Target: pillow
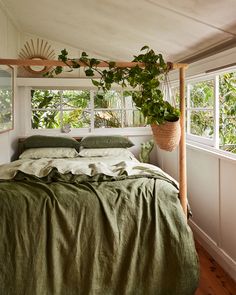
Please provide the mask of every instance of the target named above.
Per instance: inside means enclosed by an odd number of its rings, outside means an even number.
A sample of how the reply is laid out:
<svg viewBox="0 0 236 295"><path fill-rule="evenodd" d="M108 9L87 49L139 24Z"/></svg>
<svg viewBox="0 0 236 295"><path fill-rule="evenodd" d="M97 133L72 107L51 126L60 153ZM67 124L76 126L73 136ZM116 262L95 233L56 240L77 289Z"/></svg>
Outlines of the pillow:
<svg viewBox="0 0 236 295"><path fill-rule="evenodd" d="M25 140L23 143L24 150L25 149L33 148L50 147L69 147L74 148L79 151L80 143L73 138L69 137L61 136L50 136L38 135L34 135L25 139Z"/></svg>
<svg viewBox="0 0 236 295"><path fill-rule="evenodd" d="M116 135L112 136L88 136L83 138L80 143L82 147L87 148L126 148L134 146L134 144L127 138L122 136Z"/></svg>
<svg viewBox="0 0 236 295"><path fill-rule="evenodd" d="M135 158L133 154L125 148L102 148L88 149L84 148L79 152L79 156L82 157L104 157L108 156L121 157L127 157L131 159Z"/></svg>
<svg viewBox="0 0 236 295"><path fill-rule="evenodd" d="M20 156L19 158L22 159L31 159L50 158L71 158L78 157L79 155L77 151L73 148L67 147L47 148L46 147L44 148L34 148L25 150Z"/></svg>

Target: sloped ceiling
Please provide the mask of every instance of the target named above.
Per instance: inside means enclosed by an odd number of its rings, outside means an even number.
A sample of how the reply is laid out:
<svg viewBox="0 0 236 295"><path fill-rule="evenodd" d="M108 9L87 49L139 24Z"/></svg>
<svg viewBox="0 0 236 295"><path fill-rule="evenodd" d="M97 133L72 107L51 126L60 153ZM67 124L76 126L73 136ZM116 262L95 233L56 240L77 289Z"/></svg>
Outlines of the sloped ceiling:
<svg viewBox="0 0 236 295"><path fill-rule="evenodd" d="M148 45L157 51L161 52L168 60L177 61L185 59L236 37L236 20L235 16L236 6L235 0L142 0L49 0L1 0L6 9L21 31L63 43L113 60L131 60L132 56L137 53L143 45Z"/></svg>

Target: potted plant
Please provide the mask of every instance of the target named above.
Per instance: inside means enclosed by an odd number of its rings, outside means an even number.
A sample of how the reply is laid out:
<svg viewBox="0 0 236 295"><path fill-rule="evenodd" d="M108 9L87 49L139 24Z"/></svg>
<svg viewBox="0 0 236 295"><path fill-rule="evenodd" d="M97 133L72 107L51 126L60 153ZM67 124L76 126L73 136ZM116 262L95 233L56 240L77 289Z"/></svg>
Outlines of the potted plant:
<svg viewBox="0 0 236 295"><path fill-rule="evenodd" d="M68 53L64 48L58 58L58 59L68 65L71 71L76 68L79 68L83 64L86 76L92 77L92 83L101 90L106 91L110 90L113 83L115 83L124 87L131 86L134 90L132 93L132 97L137 109L139 109L146 119L147 123L151 125L156 143L158 144L160 148L171 151L178 145L180 136L179 118L180 114L179 109L171 105L164 97L161 87L165 77L168 73L170 69L169 64L164 61L162 54L157 54L147 46L144 46L141 50L140 54L134 57L133 62L138 63L133 67L120 67L113 61L107 62L107 68L102 69L97 66L100 64L101 60L89 57L84 51L79 59L74 59L68 58ZM63 67L58 66L46 75L49 77L60 74L63 70ZM98 76L99 80L93 78Z"/></svg>

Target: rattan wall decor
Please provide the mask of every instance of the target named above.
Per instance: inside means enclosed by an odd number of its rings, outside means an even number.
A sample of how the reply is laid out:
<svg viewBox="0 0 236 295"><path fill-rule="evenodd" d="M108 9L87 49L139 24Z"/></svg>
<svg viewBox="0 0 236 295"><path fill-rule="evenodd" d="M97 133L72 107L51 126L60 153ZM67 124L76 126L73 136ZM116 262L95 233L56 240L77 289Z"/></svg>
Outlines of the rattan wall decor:
<svg viewBox="0 0 236 295"><path fill-rule="evenodd" d="M37 38L37 40L35 40L31 39L30 41L26 41L26 42L20 52L19 55L20 58L30 60L28 59L35 60L53 60L55 57L55 52L54 50L48 42L42 39ZM51 68L51 66L43 66L45 65L39 66L32 65L28 65L23 67L29 72L33 74L42 74L48 72Z"/></svg>

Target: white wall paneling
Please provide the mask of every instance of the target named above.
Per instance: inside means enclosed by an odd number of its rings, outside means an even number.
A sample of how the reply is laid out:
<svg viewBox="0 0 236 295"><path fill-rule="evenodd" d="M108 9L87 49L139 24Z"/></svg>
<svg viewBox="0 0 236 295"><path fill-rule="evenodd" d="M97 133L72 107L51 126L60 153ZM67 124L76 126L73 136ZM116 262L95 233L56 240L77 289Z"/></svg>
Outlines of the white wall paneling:
<svg viewBox="0 0 236 295"><path fill-rule="evenodd" d="M235 180L236 170L236 161L233 156L230 158L214 151L207 150L191 145L187 145L187 174L188 196L189 201L193 214L190 223L196 237L224 269L236 280L236 236L235 232L236 222L236 184ZM178 163L178 155L176 151L174 154L161 151L158 149L157 156L158 162L166 172L172 175L176 174Z"/></svg>
<svg viewBox="0 0 236 295"><path fill-rule="evenodd" d="M221 248L227 253L236 261L236 163L232 163L228 161L220 160L220 202L221 212L220 216L221 222L220 224L221 228Z"/></svg>
<svg viewBox="0 0 236 295"><path fill-rule="evenodd" d="M188 178L187 182L188 186L188 197L193 213L193 221L212 239L218 244L219 240L219 226L218 228L219 221L219 160L204 153L195 150L187 149L187 174Z"/></svg>
<svg viewBox="0 0 236 295"><path fill-rule="evenodd" d="M178 180L178 147L177 149L171 152L166 151L158 149L158 153L157 160L158 166L165 171L167 171L167 173L177 180Z"/></svg>

